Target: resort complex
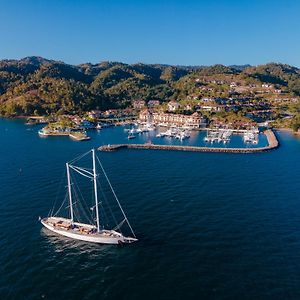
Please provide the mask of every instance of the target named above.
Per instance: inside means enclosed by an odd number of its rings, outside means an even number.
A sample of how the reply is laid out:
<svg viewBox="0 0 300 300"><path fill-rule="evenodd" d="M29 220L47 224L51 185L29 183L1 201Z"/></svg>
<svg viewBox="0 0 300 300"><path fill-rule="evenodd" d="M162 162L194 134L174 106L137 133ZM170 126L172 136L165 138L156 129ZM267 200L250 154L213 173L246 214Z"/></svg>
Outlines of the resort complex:
<svg viewBox="0 0 300 300"><path fill-rule="evenodd" d="M151 123L162 126L174 126L183 127L189 129L205 128L207 124L207 122L206 118L202 117L200 113L196 112L190 115L167 113L153 112L147 109L144 110L139 113L139 121Z"/></svg>

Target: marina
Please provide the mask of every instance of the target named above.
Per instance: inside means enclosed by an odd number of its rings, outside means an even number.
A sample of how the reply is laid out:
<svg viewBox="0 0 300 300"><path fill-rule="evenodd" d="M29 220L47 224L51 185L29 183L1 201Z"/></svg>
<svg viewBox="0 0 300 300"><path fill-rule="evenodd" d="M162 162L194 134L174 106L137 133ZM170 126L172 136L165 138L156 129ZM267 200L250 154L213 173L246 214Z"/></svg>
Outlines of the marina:
<svg viewBox="0 0 300 300"><path fill-rule="evenodd" d="M176 128L171 128L163 132L161 132L156 135L156 137L165 137L174 138L178 139L182 141L182 140L190 138L189 130L188 132L187 130L180 128L178 128L174 127Z"/></svg>
<svg viewBox="0 0 300 300"><path fill-rule="evenodd" d="M214 130L216 131L211 130L213 131L207 131L207 134L205 138L204 137L204 141L210 143L219 142L228 143L230 140L231 134L232 136L232 131L228 130L224 131L220 131Z"/></svg>
<svg viewBox="0 0 300 300"><path fill-rule="evenodd" d="M141 144L120 144L100 146L98 149L100 151L115 151L121 149L134 149L157 150L172 150L181 151L204 152L209 152L240 153L254 153L263 152L275 149L280 145L276 137L276 136L272 130L268 130L264 132L268 140L268 145L264 147L250 148L228 148L206 147L189 146L171 145L161 145L149 143Z"/></svg>
<svg viewBox="0 0 300 300"><path fill-rule="evenodd" d="M55 136L70 136L73 140L80 141L86 141L91 139L92 133L95 129L98 135L103 129L107 129L111 130L116 127L122 128L128 140L134 140L143 141L143 143L174 145L179 144L175 141L178 140L181 145L192 146L198 138L195 139L196 136L202 136L204 131L206 134L203 138L203 146L208 147L220 148L224 147L229 148L237 148L232 146L232 140L235 140L238 135L243 143L239 148L244 148L261 147L261 140L262 134L259 129L254 127L250 129L218 128L192 128L188 126L177 126L174 124L167 126L160 124L156 124L149 122L144 122L138 121L135 123L122 124L112 126L112 124L100 123L93 123L86 121L81 121L81 127L76 128L62 127L60 125L52 126L46 126L38 131L40 137ZM89 131L89 135L87 135L87 131Z"/></svg>
<svg viewBox="0 0 300 300"><path fill-rule="evenodd" d="M196 132L206 132L206 136L203 137L203 146L208 147L224 147L231 148L231 142L232 138L240 137L243 144L242 148L250 148L258 146L260 137L263 135L258 128L244 129L220 128L207 128L189 129L185 127L179 127L173 124L174 125L168 127L159 125L154 125L150 123L141 122L141 123L134 124L129 127L125 125L124 132L128 134L128 140L135 139L140 136L145 136L149 139L144 143L159 144L176 145L176 139L188 146L190 143L185 141L192 137L195 139ZM198 133L199 137L203 135Z"/></svg>
<svg viewBox="0 0 300 300"><path fill-rule="evenodd" d="M223 128L218 128L214 129L207 129L207 134L203 140L207 143L221 143L221 142L225 144L229 143L231 138L233 134L239 134L243 136L243 139L244 143L257 145L258 143L259 136L259 132L258 128L255 128L246 130L242 130Z"/></svg>
<svg viewBox="0 0 300 300"><path fill-rule="evenodd" d="M137 124L138 125L132 126L130 129L126 128L123 130L128 133L128 139L131 139L136 138L137 135L143 134L155 131L157 130L156 126L153 125L148 123L148 124L141 125ZM162 132L161 131L155 135L158 138L165 137L174 138L182 140L190 137L190 136L186 131L179 128L174 127Z"/></svg>
<svg viewBox="0 0 300 300"><path fill-rule="evenodd" d="M156 125L149 123L135 123L118 126L107 126L103 123L99 123L94 127L88 130L88 135L86 130L77 130L58 128L50 129L46 127L39 129L38 133L40 137L54 136L53 137L67 136L76 141L87 141L93 138L99 139L101 137L102 145L109 144L124 144L126 139L129 144L146 144L145 148L150 148L154 149L155 145L170 146L170 150L172 149L190 151L221 152L221 150L212 150L215 148L227 148L223 152L257 152L265 151L264 147L268 145L267 136L256 128L246 130L225 128L209 128L197 130L195 129L188 129L184 127L173 126L167 127ZM240 148L251 149L246 151L239 150ZM250 150L253 148L261 148L254 151ZM196 149L189 147L201 147ZM176 148L175 146L185 146ZM159 147L166 149L169 147Z"/></svg>
<svg viewBox="0 0 300 300"><path fill-rule="evenodd" d="M255 128L250 130L216 129L210 129L198 131L194 130L189 130L173 126L168 128L157 126L151 130L143 130L145 124L136 124L122 129L114 127L113 131L121 133L123 130L124 139L111 139L109 143L105 144L103 139L102 145L99 149L103 151L112 151L123 148L134 149L173 150L183 151L206 152L222 152L243 153L262 152L277 148L279 144L273 131L268 129L262 132ZM246 142L244 137L248 135L252 137L251 142ZM102 137L106 136L106 132L101 132ZM128 141L128 143L125 142L125 136ZM207 141L209 136L210 142Z"/></svg>

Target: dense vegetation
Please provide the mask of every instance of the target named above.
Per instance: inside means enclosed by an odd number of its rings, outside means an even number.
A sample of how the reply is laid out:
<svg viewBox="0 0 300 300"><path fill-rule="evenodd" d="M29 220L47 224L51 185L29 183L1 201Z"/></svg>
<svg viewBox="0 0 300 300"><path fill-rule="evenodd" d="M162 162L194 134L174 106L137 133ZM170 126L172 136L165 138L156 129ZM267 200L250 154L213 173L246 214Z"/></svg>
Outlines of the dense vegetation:
<svg viewBox="0 0 300 300"><path fill-rule="evenodd" d="M172 83L189 72L189 68L155 65L146 65L142 64L128 65L120 63L104 62L95 65L89 64L84 64L77 66L73 66L60 62L48 60L38 57L30 57L20 60L6 60L0 61L0 113L7 116L36 114L67 113L78 112L95 109L121 108L130 105L133 100L140 99L148 100L153 99L164 101L173 95Z"/></svg>
<svg viewBox="0 0 300 300"><path fill-rule="evenodd" d="M272 83L276 88L281 88L292 96L300 96L300 70L291 66L275 63L253 67L247 65L226 67L222 65L217 65L209 67L191 67L137 64L131 65L115 62L104 62L97 64L88 63L75 66L38 57L30 57L19 60L0 60L0 114L8 116L25 115L33 115L76 113L94 109L123 108L131 105L134 100L141 99L148 101L154 99L164 102L170 100L185 100L195 96L200 97L206 96L229 97L229 81L237 81L246 84ZM206 80L216 79L227 81L227 84L216 84ZM293 120L296 128L299 122L297 117ZM204 86L208 88L208 92L200 88Z"/></svg>

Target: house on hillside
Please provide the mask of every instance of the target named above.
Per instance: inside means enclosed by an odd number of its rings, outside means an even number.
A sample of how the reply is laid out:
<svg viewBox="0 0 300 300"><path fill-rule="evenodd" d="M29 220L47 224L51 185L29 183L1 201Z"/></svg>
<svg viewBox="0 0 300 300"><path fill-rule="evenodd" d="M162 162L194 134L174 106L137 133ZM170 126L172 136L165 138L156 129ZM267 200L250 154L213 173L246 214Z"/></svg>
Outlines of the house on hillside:
<svg viewBox="0 0 300 300"><path fill-rule="evenodd" d="M136 109L141 109L145 107L145 101L143 100L137 100L133 101L133 108Z"/></svg>
<svg viewBox="0 0 300 300"><path fill-rule="evenodd" d="M97 119L102 117L103 116L103 112L99 110L93 110L89 112L88 113L88 117L92 119Z"/></svg>
<svg viewBox="0 0 300 300"><path fill-rule="evenodd" d="M269 89L273 87L271 84L263 83L261 86L264 88L269 88Z"/></svg>
<svg viewBox="0 0 300 300"><path fill-rule="evenodd" d="M174 101L170 101L168 104L168 111L173 112L179 109L180 105L178 102Z"/></svg>
<svg viewBox="0 0 300 300"><path fill-rule="evenodd" d="M148 107L152 108L150 107L155 107L160 105L160 101L158 100L149 100L147 106L148 104Z"/></svg>

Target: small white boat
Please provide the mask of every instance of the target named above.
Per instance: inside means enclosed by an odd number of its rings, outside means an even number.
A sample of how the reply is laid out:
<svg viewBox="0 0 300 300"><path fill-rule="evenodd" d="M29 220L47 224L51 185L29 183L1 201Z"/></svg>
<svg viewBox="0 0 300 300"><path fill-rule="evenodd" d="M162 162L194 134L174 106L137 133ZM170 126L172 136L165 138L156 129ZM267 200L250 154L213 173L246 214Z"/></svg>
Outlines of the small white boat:
<svg viewBox="0 0 300 300"><path fill-rule="evenodd" d="M145 129L147 129L147 131L154 131L155 129L155 125L151 124L152 123L148 123L145 125Z"/></svg>
<svg viewBox="0 0 300 300"><path fill-rule="evenodd" d="M44 129L40 129L38 132L39 136L43 137L47 137L48 135L48 134Z"/></svg>
<svg viewBox="0 0 300 300"><path fill-rule="evenodd" d="M168 129L168 130L164 132L164 136L170 137L174 137L174 132L170 129Z"/></svg>
<svg viewBox="0 0 300 300"><path fill-rule="evenodd" d="M248 131L244 133L244 135L243 139L245 143L250 143L257 144L258 142L258 135L253 131Z"/></svg>
<svg viewBox="0 0 300 300"><path fill-rule="evenodd" d="M137 130L135 128L131 128L128 132L130 133L128 134L132 134L137 133Z"/></svg>
<svg viewBox="0 0 300 300"><path fill-rule="evenodd" d="M181 133L180 131L179 138L180 140L184 140L190 138L190 135L184 131L182 131Z"/></svg>
<svg viewBox="0 0 300 300"><path fill-rule="evenodd" d="M43 226L55 233L72 239L88 242L104 244L126 244L138 241L115 193L99 159L97 159L103 174L114 196L123 217L123 220L112 229L106 229L103 224L100 224L100 211L99 206L103 203L98 201L98 192L97 183L99 174L97 174L95 149L94 149L74 160L70 163L66 163L68 186L68 209L70 214L70 218L62 217L57 216L63 205L60 208L56 214L45 218L39 218ZM75 221L75 217L74 210L79 199L73 200L73 197L78 196L76 191L75 182L71 182L71 171L73 171L80 175L88 178L93 181L95 204L96 205L92 208L93 214L95 209L95 214L92 219L94 223L89 224L83 223L78 220ZM85 168L73 164L80 161L84 157L92 152L93 164L93 169ZM122 234L121 227L126 223L133 237L128 237ZM78 219L78 215L76 213L76 218Z"/></svg>
<svg viewBox="0 0 300 300"><path fill-rule="evenodd" d="M142 129L138 128L136 129L136 133L140 134L141 133L143 132Z"/></svg>
<svg viewBox="0 0 300 300"><path fill-rule="evenodd" d="M133 133L129 133L128 138L129 139L135 139L136 137Z"/></svg>

